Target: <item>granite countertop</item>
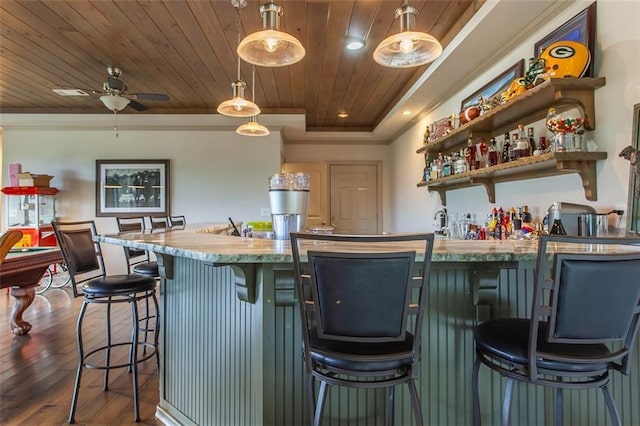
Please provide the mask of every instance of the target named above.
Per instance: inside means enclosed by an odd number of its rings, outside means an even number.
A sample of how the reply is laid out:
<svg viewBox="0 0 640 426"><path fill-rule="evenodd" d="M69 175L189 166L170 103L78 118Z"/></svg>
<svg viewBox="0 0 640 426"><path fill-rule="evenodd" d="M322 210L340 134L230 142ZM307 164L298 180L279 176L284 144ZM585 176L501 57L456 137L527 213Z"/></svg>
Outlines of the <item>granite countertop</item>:
<svg viewBox="0 0 640 426"><path fill-rule="evenodd" d="M292 261L290 242L286 240L275 240L229 236L213 233L212 230L228 228L228 224L219 224L203 223L187 225L184 229L175 229L144 233L123 233L97 236L96 240L100 242L143 249L159 253L211 262L226 263L287 263ZM436 262L471 262L535 260L537 245L535 241L518 242L512 241L476 241L454 240L436 240L432 260Z"/></svg>

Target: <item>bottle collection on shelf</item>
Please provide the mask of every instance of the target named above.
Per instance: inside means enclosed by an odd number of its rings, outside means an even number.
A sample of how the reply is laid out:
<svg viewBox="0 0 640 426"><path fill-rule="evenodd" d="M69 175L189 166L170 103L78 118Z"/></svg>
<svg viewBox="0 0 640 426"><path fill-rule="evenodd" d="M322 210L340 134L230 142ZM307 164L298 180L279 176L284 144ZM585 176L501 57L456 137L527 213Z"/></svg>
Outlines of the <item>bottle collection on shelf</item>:
<svg viewBox="0 0 640 426"><path fill-rule="evenodd" d="M460 220L458 224L460 231L457 235L458 238L468 240L514 240L534 238L542 232L541 224L532 224L532 216L527 206L526 205L516 208L512 207L507 213L501 208L493 208L491 214L488 215L484 223L472 223L471 213L464 215L464 220Z"/></svg>
<svg viewBox="0 0 640 426"><path fill-rule="evenodd" d="M425 165L423 177L424 182L474 170L490 167L533 155L538 155L550 149L544 136L540 137L537 144L534 138L534 127L529 127L525 130L524 124L519 124L517 130L512 133L505 133L500 148L495 137L488 142L483 138L476 144L470 135L466 148L462 148L457 152L446 155L439 153L437 157L432 157L425 154ZM427 137L428 130L424 136Z"/></svg>

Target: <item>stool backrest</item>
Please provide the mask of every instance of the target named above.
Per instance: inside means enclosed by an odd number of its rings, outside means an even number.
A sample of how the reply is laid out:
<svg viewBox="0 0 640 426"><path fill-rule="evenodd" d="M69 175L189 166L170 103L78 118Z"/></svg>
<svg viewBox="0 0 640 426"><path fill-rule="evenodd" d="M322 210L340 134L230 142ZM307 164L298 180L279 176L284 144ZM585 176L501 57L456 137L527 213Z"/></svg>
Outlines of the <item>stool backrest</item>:
<svg viewBox="0 0 640 426"><path fill-rule="evenodd" d="M640 243L639 239L611 238L586 238L559 236L545 236L540 239L536 266L535 291L532 309L531 336L536 336L541 325L547 328L546 339L550 343L583 344L606 344L620 347L613 355L600 361L619 361L619 370L628 373L628 360L638 328L640 315ZM535 362L538 340L530 338L530 365L535 373ZM570 362L576 362L588 355L577 352L558 360Z"/></svg>
<svg viewBox="0 0 640 426"><path fill-rule="evenodd" d="M428 286L433 244L433 234L407 234L371 236L321 235L301 233L290 233L294 265L294 281L301 314L305 355L310 366L311 340L324 339L359 343L363 345L405 340L406 333L412 333L415 357L419 357L420 339Z"/></svg>
<svg viewBox="0 0 640 426"><path fill-rule="evenodd" d="M149 221L151 229L156 229L169 228L170 224L168 216L149 216Z"/></svg>
<svg viewBox="0 0 640 426"><path fill-rule="evenodd" d="M138 217L116 217L116 220L119 232L138 233L143 233L146 227L145 224L145 219L142 215ZM150 255L146 250L127 247L123 247L127 263L128 273L131 273L131 269L134 265L150 261Z"/></svg>
<svg viewBox="0 0 640 426"><path fill-rule="evenodd" d="M179 227L184 227L186 224L186 219L184 215L178 215L174 216L169 216L169 221L170 225L172 228L176 227L181 228Z"/></svg>
<svg viewBox="0 0 640 426"><path fill-rule="evenodd" d="M85 221L63 222L54 219L52 224L64 261L67 266L72 282L72 286L74 297L82 296L77 287L86 281L99 277L104 277L106 274L100 244L94 241L94 237L97 235L95 221Z"/></svg>

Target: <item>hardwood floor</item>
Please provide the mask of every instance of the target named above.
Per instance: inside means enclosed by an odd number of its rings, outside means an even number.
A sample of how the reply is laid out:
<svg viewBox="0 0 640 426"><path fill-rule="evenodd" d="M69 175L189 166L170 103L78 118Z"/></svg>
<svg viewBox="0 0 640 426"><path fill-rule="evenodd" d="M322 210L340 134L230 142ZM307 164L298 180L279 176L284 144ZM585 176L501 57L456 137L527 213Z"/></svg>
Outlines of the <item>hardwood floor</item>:
<svg viewBox="0 0 640 426"><path fill-rule="evenodd" d="M32 330L26 336L14 336L10 331L9 318L14 299L2 289L0 296L0 425L63 425L67 423L77 364L77 352L75 331L76 321L82 298L73 299L69 287L61 289L50 288L42 295L38 295L25 314L24 319L32 324ZM140 411L141 423L133 423L133 403L131 377L124 368L110 372L109 391L102 391L103 372L98 370L84 370L76 414L76 423L90 425L124 425L128 424L155 425L161 424L154 417L159 395L155 357L139 364ZM104 334L104 306L89 305L84 324L85 348L91 348ZM119 339L128 339L131 329L129 304L118 304L112 310L115 332ZM126 357L125 349L116 356Z"/></svg>

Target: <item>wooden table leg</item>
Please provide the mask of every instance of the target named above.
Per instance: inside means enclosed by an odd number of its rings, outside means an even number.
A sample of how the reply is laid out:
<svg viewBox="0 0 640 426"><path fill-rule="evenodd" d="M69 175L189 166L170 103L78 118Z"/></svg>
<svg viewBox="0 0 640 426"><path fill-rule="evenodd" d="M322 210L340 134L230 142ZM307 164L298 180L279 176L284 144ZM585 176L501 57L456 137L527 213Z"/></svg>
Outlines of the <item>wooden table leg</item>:
<svg viewBox="0 0 640 426"><path fill-rule="evenodd" d="M26 334L31 330L32 326L29 322L25 321L22 316L25 311L32 303L35 297L35 287L11 287L11 291L10 294L15 298L15 302L12 308L10 323L12 332L16 335L22 335Z"/></svg>

